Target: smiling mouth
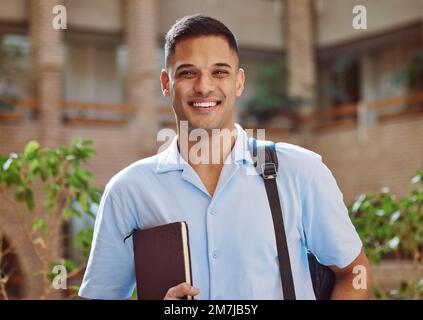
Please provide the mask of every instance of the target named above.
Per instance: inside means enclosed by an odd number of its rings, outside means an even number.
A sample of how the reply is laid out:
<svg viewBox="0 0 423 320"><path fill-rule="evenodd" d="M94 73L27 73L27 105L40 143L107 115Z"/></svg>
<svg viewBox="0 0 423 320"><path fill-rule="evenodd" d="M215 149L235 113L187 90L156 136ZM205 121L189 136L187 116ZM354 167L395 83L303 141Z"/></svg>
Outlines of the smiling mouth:
<svg viewBox="0 0 423 320"><path fill-rule="evenodd" d="M221 101L209 101L205 102L189 102L189 105L192 107L202 109L211 109L221 104Z"/></svg>

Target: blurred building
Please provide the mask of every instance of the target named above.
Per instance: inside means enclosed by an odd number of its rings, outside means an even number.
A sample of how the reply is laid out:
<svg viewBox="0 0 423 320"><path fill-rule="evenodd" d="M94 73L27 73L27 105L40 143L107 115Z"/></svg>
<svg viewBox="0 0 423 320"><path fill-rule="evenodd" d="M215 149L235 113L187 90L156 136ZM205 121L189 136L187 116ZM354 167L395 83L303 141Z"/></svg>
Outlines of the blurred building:
<svg viewBox="0 0 423 320"><path fill-rule="evenodd" d="M202 13L221 19L236 34L240 46L241 64L247 74L246 91L237 106L237 118L247 127L265 127L267 138L294 143L318 152L332 171L348 204L362 192L376 192L387 185L399 198L410 191L410 179L416 171L423 168L423 0L361 0L367 12L367 29L354 29L353 24L355 0L203 0L89 0L0 0L0 47L3 53L0 65L7 66L0 75L0 153L19 152L30 139L38 139L43 145L54 146L68 143L73 136L93 140L97 154L88 166L102 188L112 175L129 164L157 151L156 134L161 127L174 127L169 101L161 97L159 79L164 57L163 43L165 33L177 19L187 14ZM261 68L286 61L288 80L288 95L305 98L294 110L279 114L265 124L254 122L251 117L245 117L248 104L260 82ZM63 4L67 10L67 30L55 30L52 26L54 5ZM11 241L14 228L12 212L1 206L0 217L7 239ZM33 258L22 245L19 256L21 273L28 275ZM16 297L32 297L38 288L28 277L25 289Z"/></svg>

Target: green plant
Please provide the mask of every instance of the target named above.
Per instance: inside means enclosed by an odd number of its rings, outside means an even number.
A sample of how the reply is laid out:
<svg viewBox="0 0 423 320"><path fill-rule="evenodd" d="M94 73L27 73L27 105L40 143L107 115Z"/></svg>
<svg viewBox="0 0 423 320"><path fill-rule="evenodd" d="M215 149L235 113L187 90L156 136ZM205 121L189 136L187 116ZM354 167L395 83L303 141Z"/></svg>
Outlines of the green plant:
<svg viewBox="0 0 423 320"><path fill-rule="evenodd" d="M22 231L22 239L29 242L40 264L40 270L36 273L42 277L43 287L42 298L47 298L51 290L52 264L62 264L69 270L68 277L71 278L84 268L89 251L92 235L92 228L81 230L75 240L74 244L79 246L85 259L80 265L64 258L60 248L62 243L61 226L72 217L85 217L94 218L95 212L95 206L100 200L100 189L91 185L90 181L93 177L90 173L82 168L81 164L89 160L95 152L91 147L92 141L72 139L70 147L62 146L55 149L45 147L41 148L37 141L30 141L26 146L23 153L12 153L8 156L0 155L0 196L9 203ZM2 221L1 227L7 221Z"/></svg>
<svg viewBox="0 0 423 320"><path fill-rule="evenodd" d="M411 192L410 196L397 200L386 190L380 193L368 195L360 195L354 203L349 208L351 219L357 230L363 242L364 248L369 258L374 264L378 264L384 258L392 258L412 260L415 268L422 262L423 246L423 171L419 171L411 180L412 184L418 186ZM402 282L400 288L394 292L382 293L375 289L375 296L380 298L399 297L414 297L422 295L422 278L414 283Z"/></svg>
<svg viewBox="0 0 423 320"><path fill-rule="evenodd" d="M421 50L415 52L412 57L410 63L406 67L395 74L394 78L394 82L403 86L405 86L413 90L419 90L423 89L423 51Z"/></svg>
<svg viewBox="0 0 423 320"><path fill-rule="evenodd" d="M373 293L376 298L385 300L388 299L397 299L395 300L404 299L414 299L423 300L423 278L413 282L406 281L402 280L398 289L390 290L386 292L381 291L376 288L373 288Z"/></svg>
<svg viewBox="0 0 423 320"><path fill-rule="evenodd" d="M294 114L298 111L297 107L303 103L304 99L297 97L292 97L288 95L288 73L285 66L285 63L281 62L277 63L268 63L260 66L257 71L256 81L256 85L252 94L246 104L246 113L255 117L261 121L265 121L277 114L283 113L288 114Z"/></svg>
<svg viewBox="0 0 423 320"><path fill-rule="evenodd" d="M16 105L19 97L22 94L19 87L26 81L25 75L28 71L28 63L30 55L27 47L22 43L22 39L15 39L16 37L10 36L8 37L0 38L0 49L0 110L8 111L12 111Z"/></svg>
<svg viewBox="0 0 423 320"><path fill-rule="evenodd" d="M416 190L412 191L410 196L397 200L391 195L387 191L376 194L368 195L360 195L356 201L349 208L351 218L363 242L364 247L371 261L378 264L382 258L392 256L399 258L404 258L411 259L416 263L422 260L423 246L423 171L419 171L416 176L412 178L412 183L421 185Z"/></svg>
<svg viewBox="0 0 423 320"><path fill-rule="evenodd" d="M359 55L354 51L350 52L350 53L337 56L333 63L328 66L329 78L328 86L322 88L329 101L331 106L336 106L348 104L356 102L359 100L359 94L357 85L360 81L359 76Z"/></svg>
<svg viewBox="0 0 423 320"><path fill-rule="evenodd" d="M399 207L397 203L390 194L386 192L379 193L381 194L361 195L350 208L351 219L356 228L359 235L363 242L363 245L370 260L374 263L379 263L382 257L386 257L390 253L394 251L398 248L399 240L394 223L397 221L400 215Z"/></svg>

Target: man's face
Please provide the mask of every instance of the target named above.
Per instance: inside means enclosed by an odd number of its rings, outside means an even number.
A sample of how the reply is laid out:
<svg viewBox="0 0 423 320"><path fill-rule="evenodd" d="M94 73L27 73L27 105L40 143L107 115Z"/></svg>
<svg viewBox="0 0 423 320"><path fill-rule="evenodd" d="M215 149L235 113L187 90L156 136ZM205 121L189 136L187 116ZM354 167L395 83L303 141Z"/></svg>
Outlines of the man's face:
<svg viewBox="0 0 423 320"><path fill-rule="evenodd" d="M226 38L219 36L200 36L202 37L189 38L181 41L176 44L174 53L168 61L167 71L162 70L161 79L163 95L171 97L173 107L178 121L188 121L190 129L201 128L208 130L216 128L221 129L225 128L233 129L233 112L236 98L242 94L244 86L244 71L238 67L239 62L236 52L230 48Z"/></svg>

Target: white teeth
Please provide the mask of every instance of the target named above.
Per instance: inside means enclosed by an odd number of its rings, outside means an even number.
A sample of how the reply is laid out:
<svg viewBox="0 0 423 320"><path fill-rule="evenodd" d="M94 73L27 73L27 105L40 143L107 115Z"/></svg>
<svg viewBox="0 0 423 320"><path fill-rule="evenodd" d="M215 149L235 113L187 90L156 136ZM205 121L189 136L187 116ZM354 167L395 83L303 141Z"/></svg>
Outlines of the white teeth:
<svg viewBox="0 0 423 320"><path fill-rule="evenodd" d="M217 105L217 102L194 102L193 105L195 107L205 107L203 108L209 107L213 107Z"/></svg>

